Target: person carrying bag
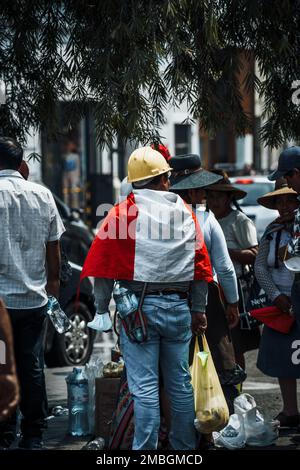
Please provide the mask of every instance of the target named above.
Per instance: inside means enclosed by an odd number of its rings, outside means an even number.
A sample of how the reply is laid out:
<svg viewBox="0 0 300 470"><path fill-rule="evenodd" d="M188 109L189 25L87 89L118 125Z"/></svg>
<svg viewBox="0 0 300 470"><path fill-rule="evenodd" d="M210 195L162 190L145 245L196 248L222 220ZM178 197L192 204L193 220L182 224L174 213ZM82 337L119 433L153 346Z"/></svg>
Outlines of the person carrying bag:
<svg viewBox="0 0 300 470"><path fill-rule="evenodd" d="M297 197L297 193L287 186L286 180L281 179L276 182L275 190L258 199L258 203L269 209L277 209L280 217L267 227L261 241L255 265L255 274L260 286L265 291L270 303L281 312L276 316L277 330L274 326L274 316L268 326L266 322L271 320L267 315L268 311L265 311L264 325L258 357L257 366L263 373L269 376L278 378L283 401L283 410L274 418L280 421L281 427L293 427L299 425L299 411L297 402L296 379L300 378L300 365L292 361L293 347L294 341L299 339L300 335L299 328L291 315L292 311L291 291L295 275L286 268L281 253L285 253L287 245L291 239L292 224L295 209L300 205ZM281 328L281 333L278 329L278 320ZM282 330L282 326L288 327Z"/></svg>
<svg viewBox="0 0 300 470"><path fill-rule="evenodd" d="M222 429L227 425L229 418L229 411L212 358L205 335L202 335L202 341L203 347L201 352L199 349L199 342L195 341L193 362L190 369L191 370L192 384L194 391L195 408L196 416L195 425L197 430L205 435Z"/></svg>

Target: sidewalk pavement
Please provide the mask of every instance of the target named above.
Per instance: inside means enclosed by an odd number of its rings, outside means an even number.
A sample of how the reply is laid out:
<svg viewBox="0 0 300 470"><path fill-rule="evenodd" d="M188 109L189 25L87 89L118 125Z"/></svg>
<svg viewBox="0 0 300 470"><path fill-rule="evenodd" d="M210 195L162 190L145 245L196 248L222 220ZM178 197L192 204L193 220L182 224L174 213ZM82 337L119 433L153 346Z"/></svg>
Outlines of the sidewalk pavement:
<svg viewBox="0 0 300 470"><path fill-rule="evenodd" d="M243 385L243 392L251 394L255 399L257 404L267 417L272 418L281 410L281 398L277 380L263 375L256 367L256 360L257 350L246 354L246 360L248 377L246 381ZM93 436L88 436L83 438L73 437L67 434L68 426L68 416L59 416L48 419L48 428L44 435L45 448L56 450L80 450ZM63 368L55 368L45 369L48 398L50 411L55 406L67 407L67 388L65 379L72 369L72 367L65 367ZM94 345L93 355L100 356L104 363L110 360L110 350L115 344L115 338L111 335L104 334L98 336ZM279 438L274 446L267 448L258 448L261 449L294 450L295 449L300 450L300 443L296 444L290 439L297 433L296 429L281 431ZM298 396L300 404L300 390Z"/></svg>
<svg viewBox="0 0 300 470"><path fill-rule="evenodd" d="M248 378L243 387L244 392L249 393L253 395L258 405L265 411L267 416L273 416L280 410L280 395L276 380L264 376L254 367L256 352L248 353L246 360L249 365L250 372L248 374ZM59 416L48 420L48 429L45 434L45 446L50 449L66 450L80 450L92 437L77 438L67 435L68 416ZM48 396L50 409L56 405L66 406L67 402L67 391L65 378L72 368L58 368L54 369L46 369L46 379L48 392ZM297 434L297 429L289 429L280 431L280 436L275 445L271 447L257 448L263 450L300 450L300 441L297 445L290 439ZM109 355L105 353L103 357L108 360ZM248 448L246 449L255 449L254 447Z"/></svg>

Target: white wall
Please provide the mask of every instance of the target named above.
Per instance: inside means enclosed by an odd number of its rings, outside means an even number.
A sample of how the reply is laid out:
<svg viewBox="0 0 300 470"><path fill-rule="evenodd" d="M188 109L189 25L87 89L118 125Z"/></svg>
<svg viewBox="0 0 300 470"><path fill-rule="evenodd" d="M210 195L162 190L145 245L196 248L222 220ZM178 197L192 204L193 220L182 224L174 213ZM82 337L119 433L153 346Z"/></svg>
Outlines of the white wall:
<svg viewBox="0 0 300 470"><path fill-rule="evenodd" d="M184 121L190 116L187 109L187 106L184 104L179 108L170 107L166 112L166 124L161 127L160 133L162 137L162 143L167 146L172 156L175 154L175 124L184 124ZM199 128L199 124L197 120L193 123L190 122L191 126L191 153L200 154L200 145Z"/></svg>

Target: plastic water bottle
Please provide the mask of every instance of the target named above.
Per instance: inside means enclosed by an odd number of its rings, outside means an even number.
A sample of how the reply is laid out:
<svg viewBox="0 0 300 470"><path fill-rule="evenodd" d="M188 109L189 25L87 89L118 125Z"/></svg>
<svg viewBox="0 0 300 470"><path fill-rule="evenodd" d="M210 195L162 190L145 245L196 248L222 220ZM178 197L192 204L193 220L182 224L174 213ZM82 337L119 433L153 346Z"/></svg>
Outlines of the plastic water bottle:
<svg viewBox="0 0 300 470"><path fill-rule="evenodd" d="M21 423L23 416L19 408L16 411L16 437L20 437L22 433L21 432Z"/></svg>
<svg viewBox="0 0 300 470"><path fill-rule="evenodd" d="M113 292L113 296L116 304L117 310L121 318L125 317L132 312L138 309L138 301L136 295L128 289L124 287L121 287L119 283L116 283Z"/></svg>
<svg viewBox="0 0 300 470"><path fill-rule="evenodd" d="M88 416L89 404L88 381L80 368L73 368L73 372L68 375L66 379L68 390L69 427L68 432L73 436L84 436L89 434L89 423Z"/></svg>
<svg viewBox="0 0 300 470"><path fill-rule="evenodd" d="M67 316L61 308L57 299L53 296L49 296L48 299L47 309L47 313L56 331L60 334L64 333L69 330L72 326L71 322Z"/></svg>
<svg viewBox="0 0 300 470"><path fill-rule="evenodd" d="M116 303L117 310L121 318L125 324L124 327L127 335L132 342L136 342L140 343L145 340L143 330L141 325L138 320L136 315L128 316L133 312L137 311L139 304L138 300L135 293L124 287L121 287L119 283L116 283L113 292L114 299Z"/></svg>

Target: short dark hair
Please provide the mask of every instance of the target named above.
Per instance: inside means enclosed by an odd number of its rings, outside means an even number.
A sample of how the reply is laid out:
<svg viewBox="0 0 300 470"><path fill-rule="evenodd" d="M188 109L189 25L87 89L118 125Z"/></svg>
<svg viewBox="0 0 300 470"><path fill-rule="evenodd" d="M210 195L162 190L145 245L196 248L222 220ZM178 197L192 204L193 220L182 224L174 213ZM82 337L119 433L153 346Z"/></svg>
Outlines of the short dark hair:
<svg viewBox="0 0 300 470"><path fill-rule="evenodd" d="M135 183L132 183L134 189L147 189L158 186L161 182L162 178L167 174L163 173L150 179L149 183L148 183L143 186L136 186Z"/></svg>
<svg viewBox="0 0 300 470"><path fill-rule="evenodd" d="M146 188L153 187L154 187L158 186L161 182L161 181L165 175L165 173L161 174L157 176L150 180L149 184L145 185Z"/></svg>
<svg viewBox="0 0 300 470"><path fill-rule="evenodd" d="M0 136L0 167L3 169L11 169L18 170L23 158L23 150L21 146L14 139L10 137Z"/></svg>
<svg viewBox="0 0 300 470"><path fill-rule="evenodd" d="M286 172L283 177L284 178L287 176L292 177L294 173L294 171L296 168L299 172L300 170L300 168L298 167L294 167L294 168Z"/></svg>
<svg viewBox="0 0 300 470"><path fill-rule="evenodd" d="M179 195L180 197L186 201L187 199L189 202L190 197L189 199L189 189L177 190L173 190L171 189L170 191L175 193Z"/></svg>

